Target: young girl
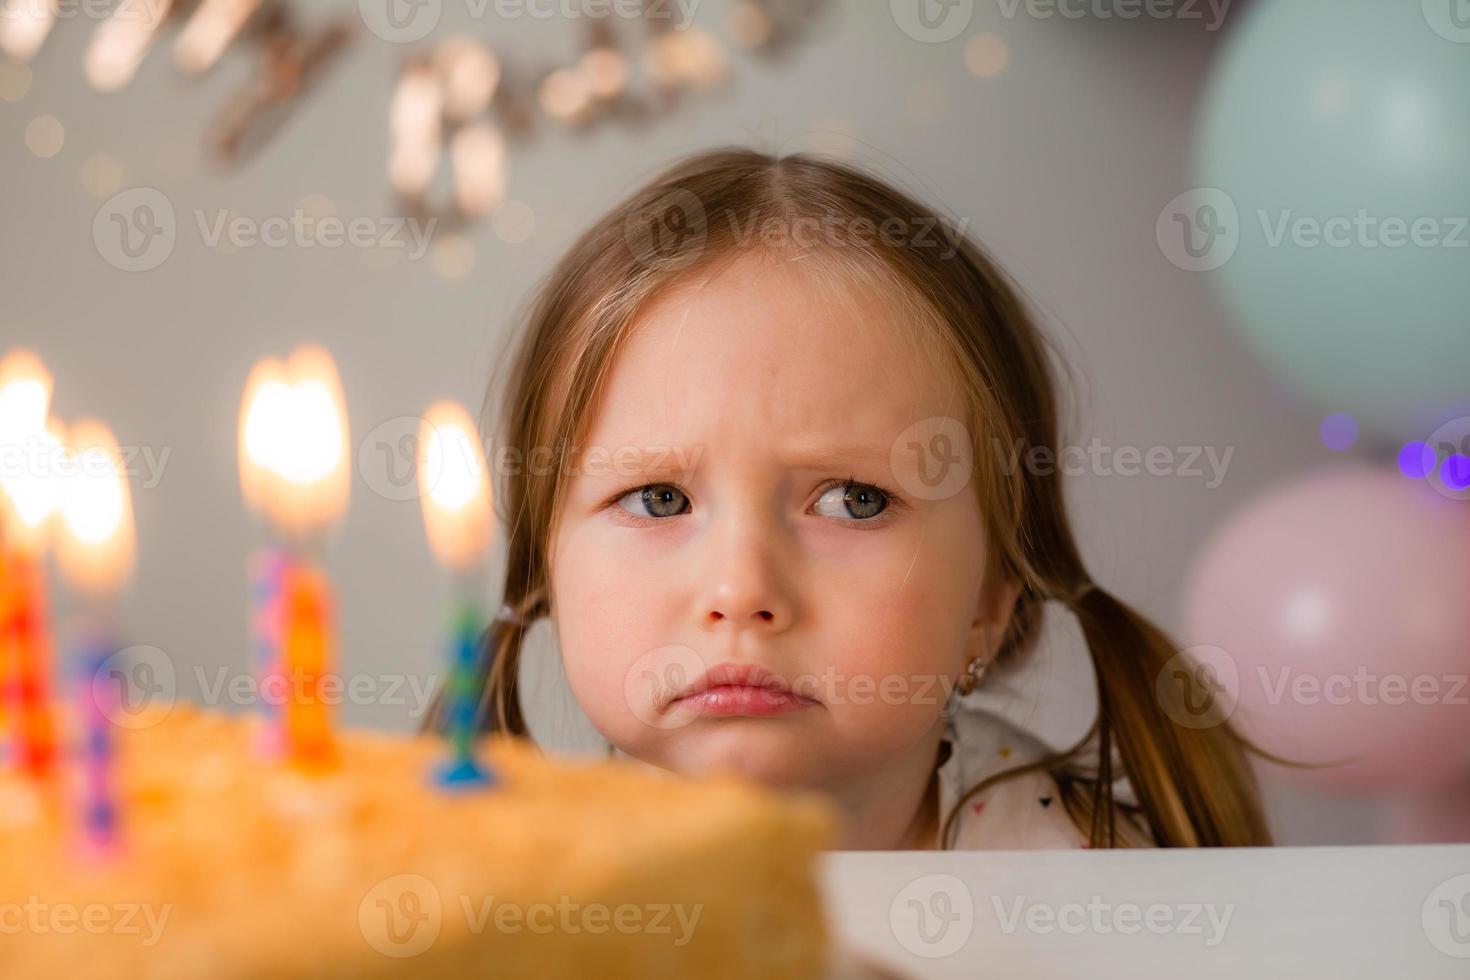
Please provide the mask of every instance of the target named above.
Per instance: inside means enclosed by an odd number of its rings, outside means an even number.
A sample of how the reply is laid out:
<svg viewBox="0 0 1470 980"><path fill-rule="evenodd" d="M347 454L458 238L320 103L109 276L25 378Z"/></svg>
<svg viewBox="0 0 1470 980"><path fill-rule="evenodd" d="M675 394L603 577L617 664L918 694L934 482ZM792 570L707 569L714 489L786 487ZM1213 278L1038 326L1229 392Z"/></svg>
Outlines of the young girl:
<svg viewBox="0 0 1470 980"><path fill-rule="evenodd" d="M682 159L610 211L579 239L542 285L513 358L494 455L508 551L505 608L486 634L481 676L483 729L529 736L517 685L523 640L534 622L549 618L575 699L616 751L678 773L736 770L769 784L824 791L844 816L844 849L1255 845L1271 843L1242 739L1225 724L1177 725L1156 697L1156 682L1177 651L1163 632L1089 578L1070 530L1056 467L1006 464L1037 447L1058 450L1057 401L1047 343L1009 282L979 247L899 191L863 171L812 155L773 156L730 147ZM1048 600L1077 615L1094 665L1100 708L1088 736L1059 754L965 699L995 663L1015 663L1032 652ZM1186 696L1209 700L1190 672L1183 672Z"/></svg>

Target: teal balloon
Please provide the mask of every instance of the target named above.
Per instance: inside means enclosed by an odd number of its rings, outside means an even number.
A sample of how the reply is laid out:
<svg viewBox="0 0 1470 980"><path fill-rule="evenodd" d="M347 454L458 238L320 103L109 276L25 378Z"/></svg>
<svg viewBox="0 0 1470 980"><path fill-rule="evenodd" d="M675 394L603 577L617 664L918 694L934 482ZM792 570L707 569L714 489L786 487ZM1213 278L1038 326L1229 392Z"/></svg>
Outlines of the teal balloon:
<svg viewBox="0 0 1470 980"><path fill-rule="evenodd" d="M1470 414L1470 40L1470 4L1462 0L1257 0L1235 24L1205 90L1194 156L1195 179L1207 204L1178 217L1181 232L1193 232L1196 255L1208 243L1215 260L1206 264L1230 311L1270 363L1325 411L1350 411L1365 428L1391 439L1424 438L1445 421Z"/></svg>

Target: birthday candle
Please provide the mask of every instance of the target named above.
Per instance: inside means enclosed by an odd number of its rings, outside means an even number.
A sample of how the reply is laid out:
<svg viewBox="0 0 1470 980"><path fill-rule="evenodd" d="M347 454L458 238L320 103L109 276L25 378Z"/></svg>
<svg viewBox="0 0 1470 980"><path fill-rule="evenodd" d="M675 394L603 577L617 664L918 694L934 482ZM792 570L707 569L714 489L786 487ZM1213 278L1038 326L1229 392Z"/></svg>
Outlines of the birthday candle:
<svg viewBox="0 0 1470 980"><path fill-rule="evenodd" d="M14 740L10 753L23 770L38 778L52 773L56 750L50 702L51 632L42 559L46 535L55 506L57 487L50 468L59 456L60 438L46 420L53 385L51 375L35 356L26 351L13 351L0 361L0 443L10 464L0 468L0 541L5 569L0 594L0 701Z"/></svg>
<svg viewBox="0 0 1470 980"><path fill-rule="evenodd" d="M82 421L71 428L68 447L76 462L63 484L57 554L60 569L79 600L73 637L73 661L78 674L79 703L77 744L79 830L82 844L94 853L110 854L118 844L119 805L117 797L114 728L126 674L111 674L120 645L116 625L116 602L133 569L135 546L131 501L121 455L111 431L98 422Z"/></svg>
<svg viewBox="0 0 1470 980"><path fill-rule="evenodd" d="M290 562L288 554L278 546L266 545L255 554L251 567L251 610L249 626L256 667L262 725L258 730L255 744L258 752L267 757L280 757L285 744L281 709L278 702L286 679L282 651L282 632L285 619L282 612L283 579Z"/></svg>
<svg viewBox="0 0 1470 980"><path fill-rule="evenodd" d="M95 852L106 852L118 845L118 813L113 719L121 708L121 692L106 672L117 648L111 632L93 623L84 621L76 627L76 684L78 711L79 825L83 845Z"/></svg>
<svg viewBox="0 0 1470 980"><path fill-rule="evenodd" d="M320 684L334 664L335 613L330 584L314 555L326 533L347 507L348 489L346 410L336 366L325 350L309 345L298 348L285 363L269 359L258 363L248 379L241 411L239 438L241 485L247 505L264 513L273 541L252 571L252 623L254 656L262 685L264 724L260 743L265 750L313 772L330 767L336 759L330 714L321 699ZM274 711L266 686L282 681L287 694L282 712Z"/></svg>
<svg viewBox="0 0 1470 980"><path fill-rule="evenodd" d="M328 706L322 698L321 681L333 664L334 612L330 586L324 573L312 563L297 561L285 568L282 578L283 645L286 664L290 673L285 711L286 750L291 762L299 768L313 770L329 768L338 758Z"/></svg>
<svg viewBox="0 0 1470 980"><path fill-rule="evenodd" d="M12 755L21 770L38 779L51 776L57 757L57 742L52 712L50 684L52 653L47 599L44 584L44 570L35 556L16 551L8 561L11 595L7 630L10 670L7 680L6 699L12 710L16 736Z"/></svg>
<svg viewBox="0 0 1470 980"><path fill-rule="evenodd" d="M485 620L475 599L476 583L494 530L490 485L483 450L473 435L474 426L463 406L443 400L429 407L420 426L419 488L427 535L436 557L453 574L460 601L448 632L450 653L444 699L451 758L434 773L439 784L447 787L493 783L495 775L475 759L473 750L477 731L479 648Z"/></svg>
<svg viewBox="0 0 1470 980"><path fill-rule="evenodd" d="M284 731L278 698L284 676L281 647L281 579L290 556L277 540L277 528L269 528L269 540L252 558L249 569L249 609L247 625L259 696L260 727L256 730L254 744L258 753L269 758L280 757L284 748ZM288 422L281 413L290 409L285 363L269 357L255 364L247 380L239 414L238 437L238 463L242 496L248 509L269 520L267 502L276 478L273 456L287 436L281 431Z"/></svg>

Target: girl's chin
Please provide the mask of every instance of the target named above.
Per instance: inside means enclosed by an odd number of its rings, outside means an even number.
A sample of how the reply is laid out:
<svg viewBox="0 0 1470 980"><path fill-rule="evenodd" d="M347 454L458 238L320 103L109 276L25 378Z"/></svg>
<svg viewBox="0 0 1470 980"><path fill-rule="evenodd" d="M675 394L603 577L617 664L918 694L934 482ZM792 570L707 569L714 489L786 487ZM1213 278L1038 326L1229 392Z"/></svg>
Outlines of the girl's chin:
<svg viewBox="0 0 1470 980"><path fill-rule="evenodd" d="M772 786L813 786L825 781L826 772L822 757L814 752L812 735L793 730L776 732L753 723L730 724L722 721L718 731L696 731L685 729L673 736L673 744L663 746L664 767L686 775L738 774Z"/></svg>

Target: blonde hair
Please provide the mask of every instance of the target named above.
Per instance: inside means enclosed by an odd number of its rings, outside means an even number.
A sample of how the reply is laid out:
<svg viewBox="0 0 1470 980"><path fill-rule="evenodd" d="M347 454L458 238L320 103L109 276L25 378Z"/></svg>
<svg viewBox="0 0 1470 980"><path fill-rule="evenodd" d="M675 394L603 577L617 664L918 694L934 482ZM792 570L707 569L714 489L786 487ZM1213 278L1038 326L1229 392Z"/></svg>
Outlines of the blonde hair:
<svg viewBox="0 0 1470 980"><path fill-rule="evenodd" d="M517 690L522 648L529 625L550 612L549 553L574 448L590 424L590 411L622 341L650 297L699 268L751 251L780 247L751 229L822 227L835 237L818 249L840 269L881 279L920 314L914 321L927 350L944 356L970 405L975 487L992 556L988 572L1021 586L995 659L1016 662L1035 648L1045 601L1059 600L1076 613L1094 669L1099 709L1088 736L1068 750L999 774L968 790L944 820L940 843L950 847L955 815L974 792L1031 769L1046 768L1056 777L1067 812L1098 848L1145 842L1139 830L1115 819L1120 809L1135 815L1159 846L1259 845L1272 843L1245 749L1260 752L1225 723L1194 727L1174 723L1155 695L1156 682L1179 649L1143 615L1090 580L1074 541L1056 468L1003 465L977 444L982 432L1000 446L1058 449L1058 410L1051 349L1009 280L976 243L883 180L850 165L808 154L778 156L730 146L701 152L675 162L607 213L576 241L535 294L526 330L509 360L498 426L489 419L495 403L487 398L487 424L502 455L497 503L507 535L505 603L512 615L494 621L484 635L478 680L480 728L530 737ZM1113 799L1118 763L1138 802L1126 805ZM439 728L445 712L436 698L424 727Z"/></svg>

